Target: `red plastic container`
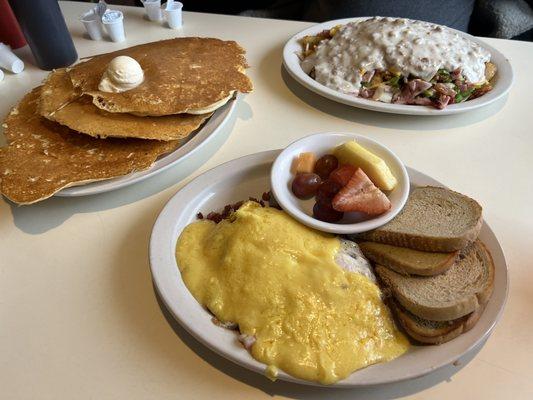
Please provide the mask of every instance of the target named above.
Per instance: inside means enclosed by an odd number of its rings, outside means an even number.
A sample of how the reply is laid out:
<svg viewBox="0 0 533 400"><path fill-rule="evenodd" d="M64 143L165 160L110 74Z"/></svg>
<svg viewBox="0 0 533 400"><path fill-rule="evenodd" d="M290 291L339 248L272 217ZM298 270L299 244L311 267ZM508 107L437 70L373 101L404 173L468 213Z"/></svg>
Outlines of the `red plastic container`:
<svg viewBox="0 0 533 400"><path fill-rule="evenodd" d="M26 45L26 41L17 21L7 0L0 0L0 42L7 44L13 49L16 49Z"/></svg>

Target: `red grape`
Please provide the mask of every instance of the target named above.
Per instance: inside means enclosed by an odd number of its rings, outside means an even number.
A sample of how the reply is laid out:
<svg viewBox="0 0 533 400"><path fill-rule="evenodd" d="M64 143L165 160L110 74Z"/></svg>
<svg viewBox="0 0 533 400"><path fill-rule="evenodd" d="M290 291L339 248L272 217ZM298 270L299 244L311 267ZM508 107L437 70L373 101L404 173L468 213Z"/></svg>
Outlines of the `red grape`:
<svg viewBox="0 0 533 400"><path fill-rule="evenodd" d="M314 171L324 180L328 178L331 172L335 170L338 166L338 162L337 158L333 155L327 154L318 159L315 165Z"/></svg>
<svg viewBox="0 0 533 400"><path fill-rule="evenodd" d="M343 218L343 212L340 212L333 209L331 205L315 203L313 210L313 216L317 219L326 222L336 222Z"/></svg>
<svg viewBox="0 0 533 400"><path fill-rule="evenodd" d="M328 179L328 180L322 182L317 191L317 197L328 198L332 198L339 192L342 187L339 183Z"/></svg>
<svg viewBox="0 0 533 400"><path fill-rule="evenodd" d="M316 202L322 205L323 204L331 206L332 200L342 187L336 182L329 180L327 180L321 184L318 190L315 198Z"/></svg>
<svg viewBox="0 0 533 400"><path fill-rule="evenodd" d="M295 196L301 199L308 199L314 196L321 183L321 179L317 174L311 173L302 173L297 175L293 180L292 185L292 191Z"/></svg>
<svg viewBox="0 0 533 400"><path fill-rule="evenodd" d="M349 164L344 164L331 172L329 180L336 182L342 186L340 187L344 187L355 173L356 169L355 167Z"/></svg>

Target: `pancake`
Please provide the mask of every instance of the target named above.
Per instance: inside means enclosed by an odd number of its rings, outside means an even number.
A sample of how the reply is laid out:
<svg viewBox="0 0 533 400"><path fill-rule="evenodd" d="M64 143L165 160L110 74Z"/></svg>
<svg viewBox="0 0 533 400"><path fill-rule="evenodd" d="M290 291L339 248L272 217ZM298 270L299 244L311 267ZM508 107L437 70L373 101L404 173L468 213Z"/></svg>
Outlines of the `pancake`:
<svg viewBox="0 0 533 400"><path fill-rule="evenodd" d="M124 113L110 113L100 109L93 105L90 96L80 96L75 90L65 69L60 69L51 73L44 84L39 105L39 112L42 116L66 126L75 131L95 137L120 137L163 140L182 140L187 137L199 127L212 113L197 115L181 114L157 117L142 117Z"/></svg>
<svg viewBox="0 0 533 400"><path fill-rule="evenodd" d="M132 139L97 139L74 132L66 127L41 117L37 112L37 105L41 90L39 86L24 97L5 119L3 126L8 145L0 149L0 193L17 204L30 204L46 199L63 188L124 175L133 172L149 168L160 155L170 152L179 146L180 141L163 141Z"/></svg>
<svg viewBox="0 0 533 400"><path fill-rule="evenodd" d="M159 116L182 113L210 106L227 97L234 91L251 92L253 87L251 81L245 74L246 62L244 55L245 51L235 41L224 41L212 38L186 37L144 44L97 56L68 69L69 75L76 90L93 97L93 103L101 109L115 113L131 113L139 115ZM98 90L98 85L110 61L120 55L128 55L138 61L144 72L144 82L133 89L120 93L109 93Z"/></svg>
<svg viewBox="0 0 533 400"><path fill-rule="evenodd" d="M48 75L42 86L38 102L38 113L51 120L51 115L82 96L80 92L76 91L72 85L65 69L61 68L53 71Z"/></svg>

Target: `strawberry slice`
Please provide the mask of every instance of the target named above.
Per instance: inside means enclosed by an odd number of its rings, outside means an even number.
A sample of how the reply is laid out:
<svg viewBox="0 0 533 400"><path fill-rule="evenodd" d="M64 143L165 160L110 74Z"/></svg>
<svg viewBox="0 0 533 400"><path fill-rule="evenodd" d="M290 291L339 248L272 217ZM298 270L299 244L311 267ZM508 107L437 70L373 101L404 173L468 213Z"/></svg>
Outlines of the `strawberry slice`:
<svg viewBox="0 0 533 400"><path fill-rule="evenodd" d="M369 215L379 215L390 209L391 205L390 201L384 193L375 186L361 168L358 168L345 186L333 197L332 205L335 210L342 212L363 212Z"/></svg>
<svg viewBox="0 0 533 400"><path fill-rule="evenodd" d="M339 184L343 187L347 185L350 179L353 175L357 169L353 165L345 164L340 166L331 172L328 179Z"/></svg>

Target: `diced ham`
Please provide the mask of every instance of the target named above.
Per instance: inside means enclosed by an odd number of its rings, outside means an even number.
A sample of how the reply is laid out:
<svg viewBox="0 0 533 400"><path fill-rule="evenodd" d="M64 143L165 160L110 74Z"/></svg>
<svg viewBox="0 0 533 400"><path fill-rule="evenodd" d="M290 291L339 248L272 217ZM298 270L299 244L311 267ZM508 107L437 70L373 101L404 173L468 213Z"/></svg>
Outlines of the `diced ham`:
<svg viewBox="0 0 533 400"><path fill-rule="evenodd" d="M427 97L423 97L419 96L414 99L414 104L428 106L434 105L431 99Z"/></svg>
<svg viewBox="0 0 533 400"><path fill-rule="evenodd" d="M453 81L454 80L459 79L461 76L461 68L456 68L458 69L453 70L450 75Z"/></svg>
<svg viewBox="0 0 533 400"><path fill-rule="evenodd" d="M420 79L413 79L405 84L402 89L400 93L393 96L392 102L398 104L419 104L415 101L415 97L422 93L424 91L432 87L431 83L424 81Z"/></svg>
<svg viewBox="0 0 533 400"><path fill-rule="evenodd" d="M363 98L370 98L374 95L375 89L363 88L365 87L361 88L359 92L359 96Z"/></svg>
<svg viewBox="0 0 533 400"><path fill-rule="evenodd" d="M470 88L468 84L463 82L458 81L457 80L456 85L458 88L459 92L465 92Z"/></svg>
<svg viewBox="0 0 533 400"><path fill-rule="evenodd" d="M449 96L455 96L456 94L455 90L446 84L442 83L437 83L433 86L436 91L444 95Z"/></svg>
<svg viewBox="0 0 533 400"><path fill-rule="evenodd" d="M441 94L439 96L434 104L436 108L440 109L444 109L450 102L452 99L452 97L450 96L445 95Z"/></svg>
<svg viewBox="0 0 533 400"><path fill-rule="evenodd" d="M248 350L252 347L256 340L257 339L253 336L248 335L244 334L240 334L238 337L239 343L240 341L247 350Z"/></svg>
<svg viewBox="0 0 533 400"><path fill-rule="evenodd" d="M429 88L433 85L429 82L427 82L420 79L413 79L406 84L409 88L412 96L414 97L418 95Z"/></svg>
<svg viewBox="0 0 533 400"><path fill-rule="evenodd" d="M393 96L392 102L398 104L410 104L414 100L408 85L404 85L401 91Z"/></svg>

